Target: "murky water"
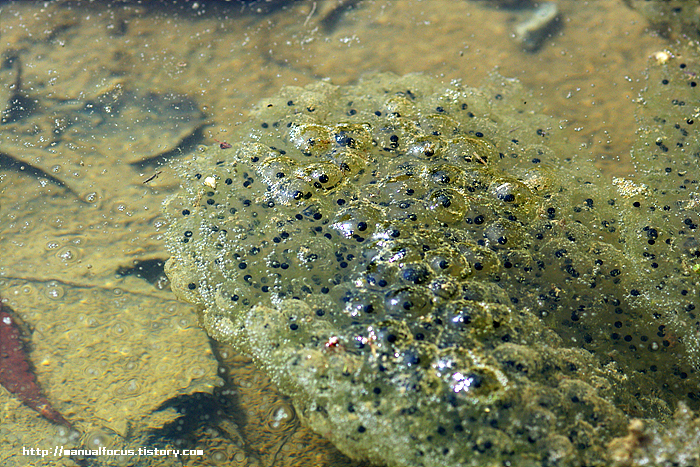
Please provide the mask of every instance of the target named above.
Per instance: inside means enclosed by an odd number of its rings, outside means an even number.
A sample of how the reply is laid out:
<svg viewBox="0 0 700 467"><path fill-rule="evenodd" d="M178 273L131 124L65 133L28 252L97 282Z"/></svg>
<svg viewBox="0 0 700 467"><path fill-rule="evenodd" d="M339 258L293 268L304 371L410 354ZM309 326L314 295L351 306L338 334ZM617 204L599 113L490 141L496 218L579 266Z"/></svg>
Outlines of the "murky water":
<svg viewBox="0 0 700 467"><path fill-rule="evenodd" d="M304 85L323 78L338 84L352 83L366 72L425 73L447 82L457 80L475 87L493 71L519 79L560 126L550 129L567 137L579 153L595 161L607 176L632 174L629 152L635 133L635 102L649 55L665 48L665 40L648 31L645 19L619 1L558 0L559 17L537 50L528 52L515 37L514 28L532 15L532 10L499 7L500 2L443 0L281 1L268 2L0 2L0 238L5 251L0 260L0 293L33 329L31 358L49 399L81 432L65 434L5 392L1 393L0 459L6 465L118 465L130 461L143 465L180 465L174 457L98 457L85 464L77 456L61 458L22 456L22 446L50 449L55 445L124 448L147 446L205 449L204 456L191 458L187 465L337 465L351 463L320 438L301 427L290 406L247 361L222 348L212 349L190 306L174 301L157 263L166 258L162 237L166 225L159 206L179 185L167 162L192 152L197 144L224 143L230 130L244 120L254 104L286 85Z"/></svg>

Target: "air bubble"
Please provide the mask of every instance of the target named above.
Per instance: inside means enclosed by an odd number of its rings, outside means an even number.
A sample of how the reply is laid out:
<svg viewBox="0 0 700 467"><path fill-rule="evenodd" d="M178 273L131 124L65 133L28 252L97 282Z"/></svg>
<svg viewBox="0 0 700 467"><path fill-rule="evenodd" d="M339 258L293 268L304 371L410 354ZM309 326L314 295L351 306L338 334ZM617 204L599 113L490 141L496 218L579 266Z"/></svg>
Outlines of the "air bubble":
<svg viewBox="0 0 700 467"><path fill-rule="evenodd" d="M279 402L274 404L268 413L267 417L267 421L266 425L272 432L290 429L296 417L294 409L290 404L283 402Z"/></svg>
<svg viewBox="0 0 700 467"><path fill-rule="evenodd" d="M79 256L79 251L72 247L65 246L59 249L56 253L56 257L63 262L70 263L78 260Z"/></svg>
<svg viewBox="0 0 700 467"><path fill-rule="evenodd" d="M97 450L101 448L108 448L112 443L112 439L108 434L101 430L92 430L84 435L82 439L82 443L86 449L93 450Z"/></svg>
<svg viewBox="0 0 700 467"><path fill-rule="evenodd" d="M64 296L65 292L63 287L53 284L49 284L45 290L45 292L48 298L53 299L55 300L60 299Z"/></svg>

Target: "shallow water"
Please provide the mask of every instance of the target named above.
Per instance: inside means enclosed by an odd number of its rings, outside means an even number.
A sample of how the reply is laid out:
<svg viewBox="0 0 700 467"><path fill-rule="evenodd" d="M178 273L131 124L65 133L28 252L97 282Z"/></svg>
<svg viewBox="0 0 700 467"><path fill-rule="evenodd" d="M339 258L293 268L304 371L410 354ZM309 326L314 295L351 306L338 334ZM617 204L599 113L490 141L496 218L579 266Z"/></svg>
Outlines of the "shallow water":
<svg viewBox="0 0 700 467"><path fill-rule="evenodd" d="M71 438L2 392L3 424L0 435L8 441L0 451L6 465L57 463L53 460L21 456L21 446L31 443L86 445L107 432L113 446L131 446L146 441L145 432L173 423L175 413L152 410L168 400L181 411L193 393L216 394L201 405L228 413L193 428L188 425L180 447L203 446L206 453L192 465L214 465L231 461L239 465L298 465L342 463L329 445L301 428L292 411L249 363L222 347L214 349L192 323L196 319L188 305L172 303L166 280L155 271L152 284L135 275L116 274L140 261L167 258L161 236L166 226L159 207L165 197L176 190L178 182L165 162L191 153L198 144L225 143L229 130L244 120L255 103L286 85L304 85L322 78L342 85L372 71L416 72L477 86L495 69L504 76L517 77L560 126L546 130L560 133L609 176L632 174L629 153L636 129L635 104L649 55L665 48L667 42L647 30L646 20L617 1L588 2L560 0L560 23L536 52L526 51L514 38L514 26L530 12L496 7L497 2L440 0L299 1L293 2L76 2L0 2L0 94L4 108L0 146L0 237L6 250L0 261L0 293L34 330L32 360L49 399L84 435ZM133 394L124 396L122 415L109 416L113 401L89 392L98 388L99 371L85 361L94 358ZM166 358L158 346L170 346L172 338L184 342L188 333L188 346L206 356L195 373L181 350ZM144 379L129 385L136 376L113 370L119 363L132 373L151 371L163 364L157 391ZM87 331L103 336L99 347L84 342L75 326L92 321ZM128 362L149 360L135 348L151 346L153 366L135 367ZM160 321L175 334L148 332L148 323ZM132 333L103 327L119 316ZM139 328L129 313L148 312ZM160 432L159 442L177 443ZM69 368L80 367L81 381ZM190 415L186 424L203 422ZM154 459L138 458L143 465Z"/></svg>

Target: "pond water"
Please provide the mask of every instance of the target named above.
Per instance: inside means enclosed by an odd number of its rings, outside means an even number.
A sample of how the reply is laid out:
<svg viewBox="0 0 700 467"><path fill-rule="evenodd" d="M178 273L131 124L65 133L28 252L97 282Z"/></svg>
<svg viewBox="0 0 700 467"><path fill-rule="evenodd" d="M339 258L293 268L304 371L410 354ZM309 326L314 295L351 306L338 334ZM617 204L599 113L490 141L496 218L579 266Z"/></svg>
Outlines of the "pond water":
<svg viewBox="0 0 700 467"><path fill-rule="evenodd" d="M375 72L422 73L447 84L455 80L476 88L494 72L519 80L537 108L554 122L546 131L565 141L579 159L591 160L602 172L602 178L635 177L630 155L638 125L634 115L650 56L667 48L668 41L649 29L646 18L620 1L557 0L557 15L534 45L518 41L518 26L532 22L543 2L412 0L251 1L113 1L0 2L0 237L5 250L0 260L0 295L29 327L29 353L40 382L53 406L75 424L74 432L54 426L5 391L1 393L0 461L13 465L182 465L175 456L101 455L87 462L79 455L60 457L23 456L22 446L125 449L152 448L203 449L203 455L187 458L187 465L353 465L329 443L300 424L291 405L246 358L236 355L228 346L209 341L190 305L175 300L161 266L167 255L163 241L168 222L160 210L164 199L178 190L180 181L169 163L196 153L198 145L225 145L261 99L273 95L283 86L303 86L323 79L337 85L354 84L362 75Z"/></svg>

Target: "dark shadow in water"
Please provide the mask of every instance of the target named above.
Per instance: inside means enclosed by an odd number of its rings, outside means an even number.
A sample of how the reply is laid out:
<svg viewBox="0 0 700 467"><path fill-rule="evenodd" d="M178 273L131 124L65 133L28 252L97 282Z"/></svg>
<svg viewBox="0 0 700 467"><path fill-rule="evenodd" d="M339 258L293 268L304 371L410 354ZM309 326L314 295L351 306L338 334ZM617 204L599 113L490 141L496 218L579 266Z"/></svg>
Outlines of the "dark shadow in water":
<svg viewBox="0 0 700 467"><path fill-rule="evenodd" d="M141 172L145 172L149 170L166 164L171 160L178 157L192 153L196 148L196 147L204 142L203 127L201 127L196 129L193 133L186 137L173 149L160 154L137 161L130 164L133 168L138 170Z"/></svg>

